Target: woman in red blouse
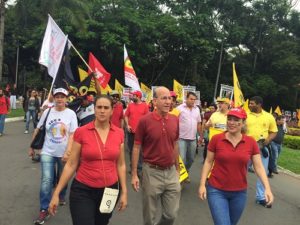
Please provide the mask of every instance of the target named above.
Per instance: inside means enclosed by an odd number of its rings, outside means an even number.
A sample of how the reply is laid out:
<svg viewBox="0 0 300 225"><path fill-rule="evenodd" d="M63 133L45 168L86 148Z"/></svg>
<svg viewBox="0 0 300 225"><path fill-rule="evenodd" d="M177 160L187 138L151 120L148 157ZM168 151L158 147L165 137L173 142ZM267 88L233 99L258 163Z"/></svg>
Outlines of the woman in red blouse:
<svg viewBox="0 0 300 225"><path fill-rule="evenodd" d="M85 224L94 225L104 225L109 223L112 213L100 211L100 205L107 188L119 189L119 203L118 210L125 210L127 203L126 170L124 152L124 135L123 130L110 123L110 118L113 111L113 107L111 97L102 95L95 99L95 121L91 122L86 125L79 128L75 131L73 144L71 154L65 166L61 177L53 195L49 208L50 214L55 215L59 199L59 194L62 189L73 176L76 171L76 175L71 186L70 195L70 208L73 225L81 225ZM105 205L110 206L107 201Z"/></svg>
<svg viewBox="0 0 300 225"><path fill-rule="evenodd" d="M238 222L246 205L247 193L247 164L250 158L252 160L256 173L261 180L265 188L265 198L268 205L272 204L274 198L264 169L261 161L260 152L257 143L253 138L242 133L242 130L245 125L245 121L247 117L246 112L240 108L232 108L227 115L227 131L223 133L215 135L209 143L208 148L207 157L203 166L198 194L203 201L207 197L210 209L215 225L236 225Z"/></svg>

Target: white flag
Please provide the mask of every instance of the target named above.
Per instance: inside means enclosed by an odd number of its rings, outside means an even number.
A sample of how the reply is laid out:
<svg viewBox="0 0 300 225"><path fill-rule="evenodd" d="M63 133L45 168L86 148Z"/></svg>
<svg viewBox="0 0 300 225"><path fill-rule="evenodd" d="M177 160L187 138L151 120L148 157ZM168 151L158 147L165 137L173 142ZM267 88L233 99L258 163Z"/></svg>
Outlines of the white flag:
<svg viewBox="0 0 300 225"><path fill-rule="evenodd" d="M130 87L134 90L141 90L140 87L138 80L138 79L132 65L127 52L125 45L124 46L124 67L125 81L125 85L129 86Z"/></svg>
<svg viewBox="0 0 300 225"><path fill-rule="evenodd" d="M68 37L66 36L55 22L49 14L48 17L48 22L43 41L40 55L39 59L39 63L47 67L48 69L48 74L55 79L58 70L61 62L62 57Z"/></svg>

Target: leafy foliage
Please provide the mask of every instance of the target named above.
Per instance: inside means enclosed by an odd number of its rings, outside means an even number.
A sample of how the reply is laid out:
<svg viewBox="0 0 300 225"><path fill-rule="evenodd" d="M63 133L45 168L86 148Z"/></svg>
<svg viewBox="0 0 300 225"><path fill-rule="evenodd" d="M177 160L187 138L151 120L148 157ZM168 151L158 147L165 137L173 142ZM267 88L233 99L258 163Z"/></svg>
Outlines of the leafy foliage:
<svg viewBox="0 0 300 225"><path fill-rule="evenodd" d="M41 0L19 0L15 6L7 8L6 17L4 62L8 71L7 75L13 83L15 74L16 47L20 45L20 61L19 70L27 72L28 77L40 75L44 83L48 81L41 66L37 62L49 12L64 32L68 34L70 39L85 59L89 51L93 52L111 74L123 83L123 44L127 47L132 62L140 81L148 85L165 85L172 89L172 80L176 79L183 84L196 85L201 92L201 97L206 101L212 101L222 41L224 46L221 70L220 83L232 85L232 76L231 63L235 61L238 76L244 96L260 95L265 99L266 107L276 104L285 109L293 109L299 106L300 100L298 93L300 78L299 74L300 70L300 13L291 9L290 0L238 0L234 1L214 0L205 1L193 0L188 1L176 0L66 0L62 1L56 0L49 1ZM74 53L71 62L75 73L78 65L85 68L79 57ZM113 87L113 78L111 83Z"/></svg>

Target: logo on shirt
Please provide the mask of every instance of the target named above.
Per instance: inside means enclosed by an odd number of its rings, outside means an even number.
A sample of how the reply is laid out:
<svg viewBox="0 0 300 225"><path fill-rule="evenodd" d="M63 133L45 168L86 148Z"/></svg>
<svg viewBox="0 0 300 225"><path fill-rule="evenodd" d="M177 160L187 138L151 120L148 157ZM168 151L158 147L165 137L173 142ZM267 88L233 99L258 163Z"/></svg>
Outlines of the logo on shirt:
<svg viewBox="0 0 300 225"><path fill-rule="evenodd" d="M60 120L62 119L54 119L49 122L50 126L49 130L50 136L50 142L57 144L63 143L66 139L67 133L67 126Z"/></svg>

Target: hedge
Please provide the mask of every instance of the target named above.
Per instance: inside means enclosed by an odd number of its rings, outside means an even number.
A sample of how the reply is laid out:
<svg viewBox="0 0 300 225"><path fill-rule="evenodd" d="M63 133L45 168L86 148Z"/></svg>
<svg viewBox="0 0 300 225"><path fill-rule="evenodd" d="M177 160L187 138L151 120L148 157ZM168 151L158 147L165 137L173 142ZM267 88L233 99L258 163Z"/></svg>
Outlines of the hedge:
<svg viewBox="0 0 300 225"><path fill-rule="evenodd" d="M300 136L297 136L285 135L284 140L283 142L284 146L297 150L300 150Z"/></svg>

